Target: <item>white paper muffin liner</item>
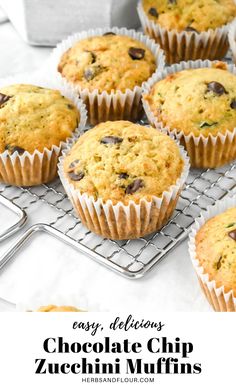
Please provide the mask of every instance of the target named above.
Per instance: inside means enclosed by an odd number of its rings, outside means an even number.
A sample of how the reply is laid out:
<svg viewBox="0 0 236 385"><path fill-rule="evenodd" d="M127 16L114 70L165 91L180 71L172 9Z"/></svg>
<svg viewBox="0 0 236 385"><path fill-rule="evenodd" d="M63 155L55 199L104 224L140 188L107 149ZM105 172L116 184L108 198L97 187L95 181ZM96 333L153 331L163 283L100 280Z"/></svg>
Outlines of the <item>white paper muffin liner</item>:
<svg viewBox="0 0 236 385"><path fill-rule="evenodd" d="M87 89L83 89L79 86L72 83L71 84L83 100L86 105L88 111L89 121L93 126L101 122L109 120L126 120L137 121L142 115L143 109L142 111L141 97L142 87L137 85L134 89L128 89L124 92L119 91L113 91L109 94L106 90L101 93L97 90L90 91ZM113 32L119 35L125 35L143 43L151 50L156 60L157 68L153 75L164 68L165 62L165 58L163 50L153 40L139 32L122 28L112 27L114 28L95 29L75 34L62 41L54 50L49 61L49 65L52 73L67 83L67 80L61 76L57 69L58 65L63 54L77 42L93 36L100 36L107 32Z"/></svg>
<svg viewBox="0 0 236 385"><path fill-rule="evenodd" d="M45 293L40 292L36 293L25 301L24 302L20 302L16 304L16 311L22 312L33 311L33 312L38 311L39 307L44 307L49 305L62 306L71 306L76 308L82 311L89 312L103 312L107 311L101 304L94 300L90 298L88 298L87 293L83 292L79 294L73 293L65 295L64 293L59 294Z"/></svg>
<svg viewBox="0 0 236 385"><path fill-rule="evenodd" d="M210 133L208 137L202 135L196 136L192 133L187 135L182 131L164 125L154 114L145 98L150 92L155 83L163 79L170 74L172 74L187 69L195 69L199 68L212 67L216 62L198 60L194 61L182 62L178 64L175 64L165 69L160 73L155 75L152 79L146 82L143 86L143 91L142 102L149 121L156 128L178 139L187 151L190 161L192 167L201 168L215 168L220 167L236 159L236 126L232 131L228 130L225 134L219 133L214 136ZM229 71L236 76L236 65L224 63L228 71Z"/></svg>
<svg viewBox="0 0 236 385"><path fill-rule="evenodd" d="M233 56L233 60L236 65L236 21L235 21L230 25L229 30L228 36L229 42L229 44L232 51Z"/></svg>
<svg viewBox="0 0 236 385"><path fill-rule="evenodd" d="M211 218L219 214L224 212L228 209L232 207L236 207L236 196L231 198L227 198L217 202L214 206L209 206L206 212L202 213L200 217L195 220L195 224L192 226L191 231L189 237L189 249L190 257L202 288L206 297L211 305L215 311L225 312L227 311L232 312L236 311L236 298L233 293L233 290L226 292L224 286L218 287L215 280L210 280L208 273L205 272L198 259L196 253L196 246L195 239L198 232L203 225Z"/></svg>
<svg viewBox="0 0 236 385"><path fill-rule="evenodd" d="M113 204L111 200L105 202L100 198L96 200L91 196L85 193L81 194L79 190L76 190L72 184L70 184L64 172L63 163L65 157L77 139L71 139L59 160L58 171L61 181L70 200L75 210L78 214L83 224L93 232L106 238L122 240L125 239L135 239L154 232L158 230L165 225L171 216L176 206L180 194L186 181L190 169L189 160L183 147L179 146L181 155L184 161L184 165L182 173L175 185L170 186L168 191L163 192L162 197L157 197L153 196L152 201L141 199L139 205L131 200L128 205L121 203Z"/></svg>
<svg viewBox="0 0 236 385"><path fill-rule="evenodd" d="M161 47L164 51L166 56L166 60L168 64L176 63L183 61L202 59L202 60L209 59L209 60L222 59L225 55L229 47L228 40L228 31L232 22L215 29L210 29L206 31L199 33L191 31L183 31L179 32L176 30L169 31L157 23L150 19L149 19L144 10L142 5L142 1L140 1L137 8L142 27L145 33L155 40Z"/></svg>
<svg viewBox="0 0 236 385"><path fill-rule="evenodd" d="M66 142L61 142L59 146L54 145L51 149L44 148L43 152L36 150L31 154L27 151L20 155L16 151L11 155L7 150L0 154L0 181L8 184L22 186L30 186L37 185L48 182L54 179L57 174L57 163L62 149ZM68 98L76 106L80 113L79 123L72 136L76 136L77 137L86 124L87 116L85 105L72 88L68 85L58 81L55 82L46 80L39 73L30 75L25 74L0 80L0 88L9 85L22 83L27 84L31 84L47 88L56 89L60 91L62 95Z"/></svg>

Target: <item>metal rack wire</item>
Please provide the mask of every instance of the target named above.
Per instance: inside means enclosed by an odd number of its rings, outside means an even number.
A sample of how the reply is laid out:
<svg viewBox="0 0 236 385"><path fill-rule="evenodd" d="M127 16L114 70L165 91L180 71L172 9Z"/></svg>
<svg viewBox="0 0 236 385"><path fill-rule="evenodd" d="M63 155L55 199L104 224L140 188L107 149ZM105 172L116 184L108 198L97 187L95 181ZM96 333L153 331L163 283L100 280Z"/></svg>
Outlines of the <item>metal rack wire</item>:
<svg viewBox="0 0 236 385"><path fill-rule="evenodd" d="M44 204L51 207L56 215L56 219L50 222L45 217L45 223L40 225L34 226L34 231L45 231L83 252L87 255L117 272L129 278L140 278L146 273L172 250L182 241L187 237L190 228L195 219L199 214L203 210L209 205L226 196L231 191L236 188L236 162L229 166L216 170L192 170L188 178L185 190L181 194L177 207L169 223L158 232L147 237L141 238L137 240L115 241L106 239L98 236L92 233L82 225L74 212L72 207L64 191L59 179L49 184L36 187L26 188L21 188L5 185L0 185L0 197L8 198L10 205L15 204L25 212L34 204L40 201ZM5 261L9 259L9 255L5 255Z"/></svg>

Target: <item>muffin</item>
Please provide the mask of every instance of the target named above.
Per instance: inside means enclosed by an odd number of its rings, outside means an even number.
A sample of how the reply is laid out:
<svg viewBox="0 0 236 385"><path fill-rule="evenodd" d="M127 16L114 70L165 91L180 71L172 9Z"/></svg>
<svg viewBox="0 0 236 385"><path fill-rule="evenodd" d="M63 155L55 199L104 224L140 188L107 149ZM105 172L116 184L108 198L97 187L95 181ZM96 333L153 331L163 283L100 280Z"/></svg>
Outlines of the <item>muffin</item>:
<svg viewBox="0 0 236 385"><path fill-rule="evenodd" d="M76 308L77 307L69 306L63 306L50 305L46 306L43 306L38 309L37 312L80 312L82 311Z"/></svg>
<svg viewBox="0 0 236 385"><path fill-rule="evenodd" d="M109 122L100 124L80 137L78 141L65 151L59 165L59 174L63 184L82 222L92 231L100 235L113 239L129 239L141 237L158 230L166 223L172 214L188 173L188 161L184 153L170 137L150 127L145 127L126 121Z"/></svg>
<svg viewBox="0 0 236 385"><path fill-rule="evenodd" d="M59 91L28 84L14 84L0 88L0 181L6 183L14 185L29 186L48 182L56 177L57 169L57 162L60 151L61 143L74 134L79 124L84 118L84 111L82 119L77 98L73 101L62 95Z"/></svg>
<svg viewBox="0 0 236 385"><path fill-rule="evenodd" d="M123 29L114 28L110 31L106 29L91 31L74 35L63 42L57 47L51 59L55 66L57 71L64 80L72 85L83 99L87 107L89 115L90 123L94 125L102 121L123 119L136 120L142 115L141 94L141 85L146 81L156 72L157 68L162 69L164 65L164 60L163 51L151 40L140 33Z"/></svg>
<svg viewBox="0 0 236 385"><path fill-rule="evenodd" d="M193 262L198 274L201 285L210 303L216 311L236 311L236 203L235 199L229 199L228 201L219 203L216 207L211 209L207 214L198 221L194 228L190 237L190 252Z"/></svg>
<svg viewBox="0 0 236 385"><path fill-rule="evenodd" d="M170 134L174 134L186 148L193 167L213 168L222 166L236 159L236 137L235 133L236 121L236 84L235 67L227 67L225 63L220 62L213 64L209 62L190 62L184 65L173 66L167 71L162 74L155 84L151 85L145 92L144 99L144 105L150 121L158 128L163 128Z"/></svg>
<svg viewBox="0 0 236 385"><path fill-rule="evenodd" d="M145 0L139 2L138 11L144 31L158 42L165 51L167 62L170 64L182 61L201 59L220 59L224 57L228 49L228 41L227 36L229 24L233 21L236 16L236 6L234 0Z"/></svg>

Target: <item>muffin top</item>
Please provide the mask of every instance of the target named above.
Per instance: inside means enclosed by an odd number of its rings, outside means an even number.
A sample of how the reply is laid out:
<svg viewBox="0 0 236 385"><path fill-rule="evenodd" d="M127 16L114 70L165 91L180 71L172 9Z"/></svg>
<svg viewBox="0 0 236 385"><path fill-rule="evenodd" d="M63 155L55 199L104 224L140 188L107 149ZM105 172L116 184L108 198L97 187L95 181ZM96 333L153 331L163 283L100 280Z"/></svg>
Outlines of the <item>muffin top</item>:
<svg viewBox="0 0 236 385"><path fill-rule="evenodd" d="M99 125L83 134L67 155L64 161L64 171L70 184L73 184L74 188L95 198L102 198L104 202L110 199L114 204L121 202L128 204L130 200L139 203L140 199L145 198L151 201L153 196L160 197L164 191L168 191L171 185L175 184L182 172L184 163L177 145L171 138L155 129L150 127L145 127L125 121L108 122L99 124Z"/></svg>
<svg viewBox="0 0 236 385"><path fill-rule="evenodd" d="M70 82L90 91L97 90L101 93L103 91L111 92L119 90L123 92L127 89L132 89L136 86L140 86L155 72L156 66L155 58L151 51L142 43L127 36L109 33L102 36L91 37L84 40L79 41L64 53L58 66L58 72Z"/></svg>
<svg viewBox="0 0 236 385"><path fill-rule="evenodd" d="M80 312L80 310L75 307L69 306L63 306L49 305L47 306L43 306L38 309L37 312Z"/></svg>
<svg viewBox="0 0 236 385"><path fill-rule="evenodd" d="M234 207L229 209L225 212L214 217L207 221L197 234L196 239L196 250L197 258L200 262L200 265L204 268L204 272L208 273L210 280L215 280L218 288L224 284L226 292L232 289L236 296L236 207Z"/></svg>
<svg viewBox="0 0 236 385"><path fill-rule="evenodd" d="M79 112L70 100L61 95L59 91L39 87L33 85L18 84L9 86L0 89L0 154L7 150L12 154L16 151L21 155L26 151L33 153L36 149L41 152L46 148L50 148L54 145L58 145L67 138L71 136L73 132L76 128L80 117Z"/></svg>
<svg viewBox="0 0 236 385"><path fill-rule="evenodd" d="M202 135L206 137L211 133L214 137L219 133L223 134L228 130L232 131L236 126L236 76L227 71L224 63L217 63L215 68L205 68L185 70L170 75L155 84L149 95L144 96L157 120L162 122L172 130L183 131L185 135L192 133L196 136Z"/></svg>
<svg viewBox="0 0 236 385"><path fill-rule="evenodd" d="M209 29L215 29L228 23L236 17L236 6L233 0L142 0L143 8L149 19L160 24L160 26L168 30L187 31L203 32Z"/></svg>

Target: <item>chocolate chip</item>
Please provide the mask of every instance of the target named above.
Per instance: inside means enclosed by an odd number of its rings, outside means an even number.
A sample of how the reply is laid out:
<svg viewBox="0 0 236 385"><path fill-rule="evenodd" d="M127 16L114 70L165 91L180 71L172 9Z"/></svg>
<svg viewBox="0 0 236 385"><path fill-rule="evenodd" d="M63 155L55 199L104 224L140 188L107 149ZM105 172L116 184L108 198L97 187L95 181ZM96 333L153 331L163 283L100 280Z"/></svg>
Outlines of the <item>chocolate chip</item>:
<svg viewBox="0 0 236 385"><path fill-rule="evenodd" d="M177 4L177 0L168 0L168 3L171 4Z"/></svg>
<svg viewBox="0 0 236 385"><path fill-rule="evenodd" d="M107 32L103 34L103 36L107 36L112 35L116 36L116 33L109 31L111 32Z"/></svg>
<svg viewBox="0 0 236 385"><path fill-rule="evenodd" d="M68 109L73 110L74 108L75 107L71 104L67 104Z"/></svg>
<svg viewBox="0 0 236 385"><path fill-rule="evenodd" d="M10 96L0 93L0 106L1 106L9 100L12 96Z"/></svg>
<svg viewBox="0 0 236 385"><path fill-rule="evenodd" d="M94 64L95 63L97 58L95 53L91 51L87 50L84 51L88 53L91 55L91 64Z"/></svg>
<svg viewBox="0 0 236 385"><path fill-rule="evenodd" d="M190 26L187 26L185 29L186 32L192 32L199 33L196 29Z"/></svg>
<svg viewBox="0 0 236 385"><path fill-rule="evenodd" d="M89 67L85 69L84 74L85 79L89 81L93 79L95 77L102 71L102 67L99 65L95 66Z"/></svg>
<svg viewBox="0 0 236 385"><path fill-rule="evenodd" d="M236 241L236 229L228 233L229 237Z"/></svg>
<svg viewBox="0 0 236 385"><path fill-rule="evenodd" d="M119 179L126 179L130 176L126 173L120 173L119 175Z"/></svg>
<svg viewBox="0 0 236 385"><path fill-rule="evenodd" d="M159 16L159 14L156 8L152 7L151 7L148 12L151 16L158 18Z"/></svg>
<svg viewBox="0 0 236 385"><path fill-rule="evenodd" d="M230 106L232 109L236 109L236 99L233 99L230 105Z"/></svg>
<svg viewBox="0 0 236 385"><path fill-rule="evenodd" d="M136 192L141 188L144 187L144 183L142 179L137 179L132 182L132 183L128 185L125 191L126 194L132 194Z"/></svg>
<svg viewBox="0 0 236 385"><path fill-rule="evenodd" d="M72 162L71 163L69 166L69 170L73 171L78 163L81 162L77 159Z"/></svg>
<svg viewBox="0 0 236 385"><path fill-rule="evenodd" d="M218 82L213 81L213 82L208 83L207 86L207 91L210 92L210 91L220 96L224 94L227 94L227 92L224 87L223 85Z"/></svg>
<svg viewBox="0 0 236 385"><path fill-rule="evenodd" d="M123 140L122 138L114 136L107 136L103 138L102 138L100 142L102 144L117 144L122 142Z"/></svg>
<svg viewBox="0 0 236 385"><path fill-rule="evenodd" d="M218 271L221 267L221 264L222 256L220 256L219 260L217 262L216 267Z"/></svg>
<svg viewBox="0 0 236 385"><path fill-rule="evenodd" d="M5 146L5 150L8 150L12 155L14 152L18 152L19 155L22 155L26 150L19 146L15 146L7 145Z"/></svg>
<svg viewBox="0 0 236 385"><path fill-rule="evenodd" d="M144 58L145 54L145 50L141 48L130 47L128 53L130 57L134 60L140 60Z"/></svg>
<svg viewBox="0 0 236 385"><path fill-rule="evenodd" d="M72 171L73 172L69 172L68 175L71 180L75 181L79 181L83 179L85 175L84 172L82 172L76 173Z"/></svg>
<svg viewBox="0 0 236 385"><path fill-rule="evenodd" d="M93 79L96 75L95 76L95 71L91 68L87 68L86 70L85 68L84 75L85 79L89 81Z"/></svg>

